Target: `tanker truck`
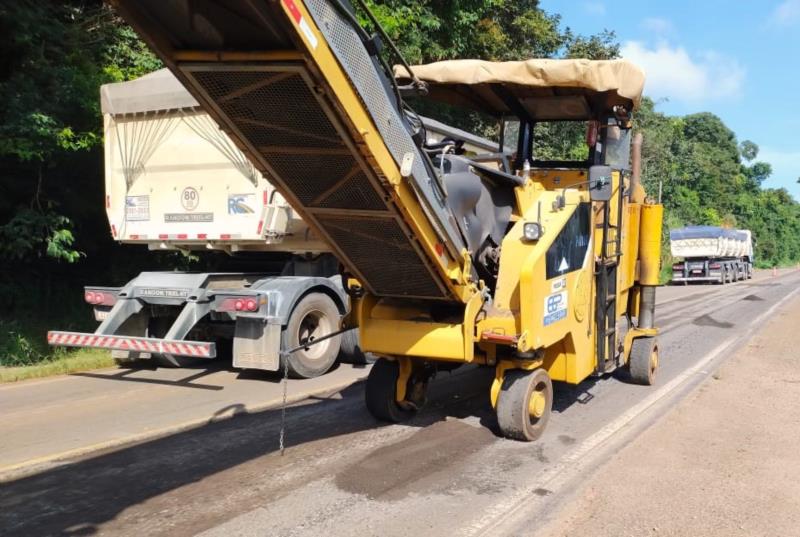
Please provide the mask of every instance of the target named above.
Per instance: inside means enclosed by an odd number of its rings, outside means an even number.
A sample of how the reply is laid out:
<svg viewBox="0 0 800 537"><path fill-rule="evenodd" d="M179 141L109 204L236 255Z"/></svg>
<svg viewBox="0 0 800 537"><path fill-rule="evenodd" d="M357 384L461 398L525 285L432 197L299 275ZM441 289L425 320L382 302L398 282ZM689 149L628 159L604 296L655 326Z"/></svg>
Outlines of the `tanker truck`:
<svg viewBox="0 0 800 537"><path fill-rule="evenodd" d="M93 334L51 331L47 341L55 346L107 348L117 360L149 359L163 366L181 367L223 354L231 354L234 368L282 370L281 350L298 347L298 342L325 336L337 330L350 305L339 275L340 266L327 244L302 220L282 196L170 72L165 68L132 81L103 85L101 91L105 146L105 203L111 236L122 244L143 246L160 251L215 251L228 260L219 264L244 270L213 272L143 272L121 287L85 286L84 297L100 324ZM355 329L290 355L287 365L291 376L305 378L324 374L336 361L365 362ZM447 144L456 139L464 152L483 153L497 148L495 143L423 117L429 144Z"/></svg>
<svg viewBox="0 0 800 537"><path fill-rule="evenodd" d="M753 250L750 230L738 230L709 226L690 226L670 231L670 244L672 256L679 259L672 266L672 282L682 282L686 285L690 282L707 282L723 284L752 278L753 268Z"/></svg>

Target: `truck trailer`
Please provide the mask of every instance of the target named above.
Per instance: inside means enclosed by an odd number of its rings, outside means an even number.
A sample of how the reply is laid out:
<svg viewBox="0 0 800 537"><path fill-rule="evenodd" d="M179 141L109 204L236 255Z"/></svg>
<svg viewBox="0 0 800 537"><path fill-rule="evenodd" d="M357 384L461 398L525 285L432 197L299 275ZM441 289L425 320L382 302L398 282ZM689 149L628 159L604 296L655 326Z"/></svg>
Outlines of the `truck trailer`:
<svg viewBox="0 0 800 537"><path fill-rule="evenodd" d="M670 246L672 256L679 259L672 266L672 281L677 283L706 282L723 284L753 278L753 248L750 230L738 230L709 226L690 226L670 231Z"/></svg>
<svg viewBox="0 0 800 537"><path fill-rule="evenodd" d="M83 295L101 324L93 334L51 331L47 340L54 345L108 348L118 360L151 359L164 366L180 366L215 357L222 346L237 368L276 370L280 367L280 351L298 346L301 340L335 332L350 303L339 275L339 265L326 243L320 239L180 83L166 68L132 81L102 85L100 95L104 124L106 209L111 237L124 244L145 246L152 250L212 251L244 260L239 264L257 267L258 272L144 272L121 287L87 286ZM365 358L358 345L358 331L352 331L310 349L292 354L288 364L293 377L311 377L327 372L339 354L343 361L363 362ZM465 152L484 153L496 147L487 140L424 117L429 144L459 139Z"/></svg>
<svg viewBox="0 0 800 537"><path fill-rule="evenodd" d="M366 407L378 420L406 420L425 405L427 384L435 374L471 363L494 368L495 376L488 391L501 434L528 442L541 436L551 415L554 380L574 384L624 367L635 383L652 384L659 361L654 297L659 271L662 207L647 196L630 164L632 115L640 102L645 75L625 60L529 60L510 62L458 60L408 67L362 1L357 4L370 29L362 27L354 7L345 0L188 0L165 3L159 0L113 0L118 11L299 214L328 243L339 261L353 308L343 321L343 329L359 327L362 348L379 356L364 386ZM467 155L458 140L430 144L409 97L472 113L476 111L495 122L500 133L494 153ZM578 161L540 159L537 124L574 121L586 130L586 151ZM399 65L393 70L387 57L392 53Z"/></svg>

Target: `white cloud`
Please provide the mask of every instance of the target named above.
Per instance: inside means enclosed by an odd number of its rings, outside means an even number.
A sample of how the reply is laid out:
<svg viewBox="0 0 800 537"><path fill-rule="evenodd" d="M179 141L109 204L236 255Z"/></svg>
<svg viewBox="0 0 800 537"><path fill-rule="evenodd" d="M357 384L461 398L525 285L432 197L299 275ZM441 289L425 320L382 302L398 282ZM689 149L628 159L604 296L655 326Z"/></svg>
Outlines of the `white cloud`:
<svg viewBox="0 0 800 537"><path fill-rule="evenodd" d="M659 36L663 36L672 33L674 28L670 20L658 17L650 17L644 19L641 24L642 28L649 32L650 32Z"/></svg>
<svg viewBox="0 0 800 537"><path fill-rule="evenodd" d="M586 13L593 15L604 15L606 12L606 6L602 2L594 1L587 1L582 3L583 8Z"/></svg>
<svg viewBox="0 0 800 537"><path fill-rule="evenodd" d="M771 13L769 18L769 22L778 26L789 26L794 24L800 22L800 0L785 0L775 8Z"/></svg>
<svg viewBox="0 0 800 537"><path fill-rule="evenodd" d="M734 59L713 51L708 51L692 55L683 47L673 47L664 40L652 48L638 41L629 41L624 43L621 49L621 55L644 69L646 76L645 93L655 99L666 98L674 101L697 102L735 97L740 95L746 72L744 68Z"/></svg>

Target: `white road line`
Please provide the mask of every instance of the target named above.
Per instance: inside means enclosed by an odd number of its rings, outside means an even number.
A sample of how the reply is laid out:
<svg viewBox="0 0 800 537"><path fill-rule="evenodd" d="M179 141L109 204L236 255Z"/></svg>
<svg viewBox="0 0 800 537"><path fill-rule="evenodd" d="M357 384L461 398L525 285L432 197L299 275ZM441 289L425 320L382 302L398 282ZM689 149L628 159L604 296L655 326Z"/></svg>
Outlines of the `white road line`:
<svg viewBox="0 0 800 537"><path fill-rule="evenodd" d="M485 510L484 515L477 521L462 530L461 535L470 537L506 534L497 524L513 524L515 515L523 515L545 502L546 498L535 493L536 489L546 489L550 491L558 491L559 487L573 479L587 467L597 465L596 458L589 455L648 409L681 386L691 377L700 372L733 344L745 337L749 337L751 331L776 310L800 291L800 287L793 290L756 318L748 326L748 331L727 339L704 356L699 361L636 405L593 434L564 456L557 462L548 466L540 477L522 489Z"/></svg>

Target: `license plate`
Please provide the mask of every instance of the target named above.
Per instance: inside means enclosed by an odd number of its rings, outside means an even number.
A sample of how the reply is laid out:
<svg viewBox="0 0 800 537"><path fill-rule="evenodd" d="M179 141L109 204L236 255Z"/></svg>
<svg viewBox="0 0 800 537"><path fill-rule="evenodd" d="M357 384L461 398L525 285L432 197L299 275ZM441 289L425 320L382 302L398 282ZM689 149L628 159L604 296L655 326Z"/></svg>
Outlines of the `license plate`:
<svg viewBox="0 0 800 537"><path fill-rule="evenodd" d="M189 294L189 290L161 288L143 288L138 291L138 296L144 297L161 298L186 298Z"/></svg>
<svg viewBox="0 0 800 537"><path fill-rule="evenodd" d="M94 312L95 320L98 321L102 321L106 320L110 312L108 311L99 310L95 309Z"/></svg>

